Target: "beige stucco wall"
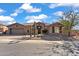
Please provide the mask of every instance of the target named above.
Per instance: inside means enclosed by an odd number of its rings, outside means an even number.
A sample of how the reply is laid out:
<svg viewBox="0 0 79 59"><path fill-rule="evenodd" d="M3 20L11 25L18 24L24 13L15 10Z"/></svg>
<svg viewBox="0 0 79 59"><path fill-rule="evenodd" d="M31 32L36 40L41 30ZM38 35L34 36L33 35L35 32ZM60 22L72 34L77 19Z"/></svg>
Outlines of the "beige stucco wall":
<svg viewBox="0 0 79 59"><path fill-rule="evenodd" d="M8 27L7 35L8 34L10 34L10 27L12 29L11 32L11 34L17 34L15 35L19 34L17 35L26 34L26 31L24 26L22 25L14 24Z"/></svg>
<svg viewBox="0 0 79 59"><path fill-rule="evenodd" d="M52 27L48 27L48 29L49 33L52 33Z"/></svg>
<svg viewBox="0 0 79 59"><path fill-rule="evenodd" d="M32 26L35 24L29 25L23 25L25 26L21 25L17 25L17 27L15 23L14 25L13 25L7 28L10 28L8 29L12 28L12 33L15 34L30 34L30 31L33 35L34 33L34 31ZM41 34L43 29L44 31L45 27L45 24L41 23L35 23L36 29L35 30L35 34L38 34L37 26L41 26L42 27L41 32ZM46 26L46 28L50 34L51 32L52 34L52 26L54 25L48 26L50 25ZM60 30L59 29L60 25L59 27L57 26L53 26L55 27L54 30L58 29L59 32ZM10 31L11 30L8 30L8 35ZM58 31L57 33L59 33ZM28 31L29 31L29 32L28 33ZM56 31L55 30L55 32L56 32Z"/></svg>
<svg viewBox="0 0 79 59"><path fill-rule="evenodd" d="M12 32L12 34L26 34L25 31L26 30L21 29L17 30L13 29Z"/></svg>
<svg viewBox="0 0 79 59"><path fill-rule="evenodd" d="M60 27L54 26L54 33L60 33ZM49 34L50 33L52 33L52 26L48 27ZM62 31L62 30L61 29L61 31Z"/></svg>
<svg viewBox="0 0 79 59"><path fill-rule="evenodd" d="M22 29L17 29L19 30L15 29L12 29L11 32L13 34L17 34L15 35L19 34L18 35L26 34L26 31ZM8 30L7 34L10 34L10 30Z"/></svg>

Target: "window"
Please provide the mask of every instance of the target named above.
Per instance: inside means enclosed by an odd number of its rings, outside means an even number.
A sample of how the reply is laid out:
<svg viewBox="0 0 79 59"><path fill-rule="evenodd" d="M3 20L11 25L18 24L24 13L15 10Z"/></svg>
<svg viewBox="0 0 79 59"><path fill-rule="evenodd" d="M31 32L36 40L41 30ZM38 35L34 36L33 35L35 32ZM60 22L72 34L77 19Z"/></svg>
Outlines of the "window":
<svg viewBox="0 0 79 59"><path fill-rule="evenodd" d="M42 27L41 26L37 26L37 29L42 29Z"/></svg>

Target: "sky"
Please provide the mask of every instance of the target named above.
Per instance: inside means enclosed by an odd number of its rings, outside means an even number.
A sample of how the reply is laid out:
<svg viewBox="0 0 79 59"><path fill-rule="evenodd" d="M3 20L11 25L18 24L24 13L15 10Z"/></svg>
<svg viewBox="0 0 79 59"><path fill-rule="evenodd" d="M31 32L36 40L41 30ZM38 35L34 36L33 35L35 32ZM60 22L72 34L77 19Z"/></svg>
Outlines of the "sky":
<svg viewBox="0 0 79 59"><path fill-rule="evenodd" d="M59 21L59 18L62 17L63 12L67 12L72 6L73 8L77 13L79 10L79 4L75 3L76 4L72 3L0 3L0 23L3 24L8 25L14 23L21 23L22 24L27 23L31 23L35 21L36 22L41 22L50 23L48 24Z"/></svg>

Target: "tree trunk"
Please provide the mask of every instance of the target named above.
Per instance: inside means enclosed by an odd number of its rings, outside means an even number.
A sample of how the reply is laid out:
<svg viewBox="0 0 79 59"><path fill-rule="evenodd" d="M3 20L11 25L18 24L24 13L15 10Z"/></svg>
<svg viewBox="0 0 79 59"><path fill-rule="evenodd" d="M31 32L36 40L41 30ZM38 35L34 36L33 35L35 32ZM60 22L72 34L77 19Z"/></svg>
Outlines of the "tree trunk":
<svg viewBox="0 0 79 59"><path fill-rule="evenodd" d="M71 32L69 30L68 34L69 38L71 36Z"/></svg>

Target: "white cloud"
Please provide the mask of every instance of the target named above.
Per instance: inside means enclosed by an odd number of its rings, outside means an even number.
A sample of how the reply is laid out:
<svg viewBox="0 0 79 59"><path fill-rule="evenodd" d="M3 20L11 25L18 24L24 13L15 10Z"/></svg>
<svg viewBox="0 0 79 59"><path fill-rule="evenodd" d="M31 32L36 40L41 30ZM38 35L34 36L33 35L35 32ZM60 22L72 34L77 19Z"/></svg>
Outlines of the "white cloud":
<svg viewBox="0 0 79 59"><path fill-rule="evenodd" d="M0 23L6 25L8 25L16 22L15 19L9 16L2 16L4 15L0 16Z"/></svg>
<svg viewBox="0 0 79 59"><path fill-rule="evenodd" d="M22 6L15 10L14 13L10 14L10 16L18 16L18 14L23 12L23 10L24 10L30 13L35 12L41 12L41 8L34 8L33 5L32 7L30 3L26 3L22 4Z"/></svg>
<svg viewBox="0 0 79 59"><path fill-rule="evenodd" d="M72 5L75 7L79 7L79 3L76 3Z"/></svg>
<svg viewBox="0 0 79 59"><path fill-rule="evenodd" d="M39 8L31 8L33 9L29 9L26 11L30 13L35 12L41 12L41 9Z"/></svg>
<svg viewBox="0 0 79 59"><path fill-rule="evenodd" d="M19 14L15 12L16 13L12 13L11 16L17 16Z"/></svg>
<svg viewBox="0 0 79 59"><path fill-rule="evenodd" d="M25 18L27 21L27 23L38 22L40 22L48 17L48 16L44 14L41 14L37 16L28 16Z"/></svg>
<svg viewBox="0 0 79 59"><path fill-rule="evenodd" d="M10 14L10 16L18 16L18 14L23 12L23 10L17 9L16 9L14 13Z"/></svg>
<svg viewBox="0 0 79 59"><path fill-rule="evenodd" d="M79 7L79 4L77 3L53 3L48 6L48 7L53 9L54 8L62 6L70 6L75 7L73 8Z"/></svg>
<svg viewBox="0 0 79 59"><path fill-rule="evenodd" d="M58 7L58 4L51 4L47 7L52 8L54 8Z"/></svg>
<svg viewBox="0 0 79 59"><path fill-rule="evenodd" d="M41 22L41 20L31 19L26 22L28 23L39 22Z"/></svg>
<svg viewBox="0 0 79 59"><path fill-rule="evenodd" d="M32 12L30 13L35 12L41 12L41 8L34 8L33 5L32 7L30 3L25 3L18 9L22 9L27 11L28 12Z"/></svg>
<svg viewBox="0 0 79 59"><path fill-rule="evenodd" d="M0 8L0 14L4 12L6 11Z"/></svg>
<svg viewBox="0 0 79 59"><path fill-rule="evenodd" d="M29 4L31 3L26 3L22 4L23 5L19 8L21 9L25 9L25 10L34 8Z"/></svg>
<svg viewBox="0 0 79 59"><path fill-rule="evenodd" d="M54 16L63 16L63 11L58 11L52 14L56 15Z"/></svg>

